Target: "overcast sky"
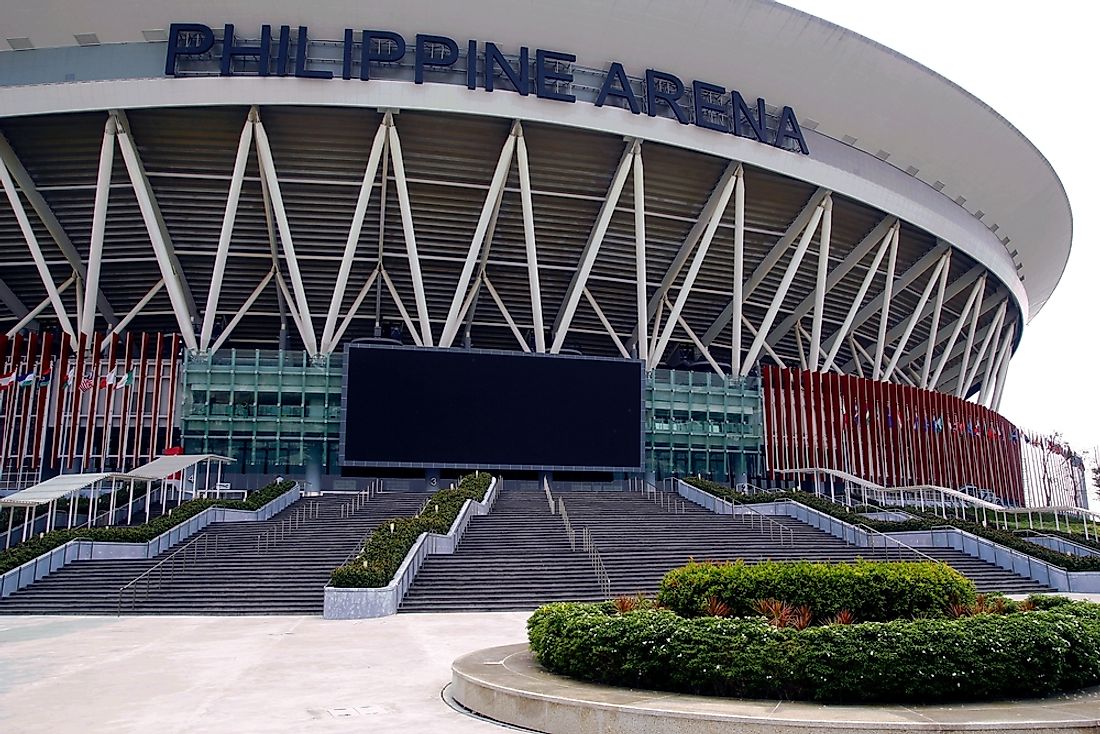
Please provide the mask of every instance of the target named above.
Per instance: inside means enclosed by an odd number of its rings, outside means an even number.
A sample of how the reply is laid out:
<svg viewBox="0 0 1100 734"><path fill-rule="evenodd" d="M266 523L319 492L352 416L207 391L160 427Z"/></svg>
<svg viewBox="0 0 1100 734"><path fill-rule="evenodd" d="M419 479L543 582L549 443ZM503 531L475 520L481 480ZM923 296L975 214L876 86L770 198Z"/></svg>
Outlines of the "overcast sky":
<svg viewBox="0 0 1100 734"><path fill-rule="evenodd" d="M1022 341L1012 361L1000 412L1016 424L1035 431L1061 431L1077 451L1090 451L1100 443L1100 402L1096 387L1100 374L1100 186L1097 182L1100 144L1096 139L1098 63L1094 25L1100 13L1088 3L1060 0L1037 3L1014 0L925 0L904 3L875 0L784 0L785 4L841 25L906 55L954 81L999 112L1027 136L1051 162L1067 191L1073 211L1074 233L1068 268L1050 300L1024 330ZM979 135L978 131L944 130L944 134Z"/></svg>

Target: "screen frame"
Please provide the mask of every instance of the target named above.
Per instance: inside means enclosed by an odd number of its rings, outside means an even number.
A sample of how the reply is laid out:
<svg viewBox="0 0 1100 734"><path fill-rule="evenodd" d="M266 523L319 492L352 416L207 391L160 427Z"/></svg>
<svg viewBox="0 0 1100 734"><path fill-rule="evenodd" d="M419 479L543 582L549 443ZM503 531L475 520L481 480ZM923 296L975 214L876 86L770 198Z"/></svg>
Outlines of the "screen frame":
<svg viewBox="0 0 1100 734"><path fill-rule="evenodd" d="M536 471L619 472L635 474L645 470L646 443L645 438L646 409L645 402L646 381L645 364L640 360L615 357L524 352L509 350L471 349L461 349L375 343L357 343L353 341L344 345L341 388L339 448L339 462L341 467L362 468L482 469L490 469L514 471ZM350 354L352 349L423 351L501 356L512 358L575 360L598 361L634 365L639 373L639 449L638 464L627 466L603 465L599 466L577 465L483 464L444 462L407 462L348 460L346 456L346 440Z"/></svg>

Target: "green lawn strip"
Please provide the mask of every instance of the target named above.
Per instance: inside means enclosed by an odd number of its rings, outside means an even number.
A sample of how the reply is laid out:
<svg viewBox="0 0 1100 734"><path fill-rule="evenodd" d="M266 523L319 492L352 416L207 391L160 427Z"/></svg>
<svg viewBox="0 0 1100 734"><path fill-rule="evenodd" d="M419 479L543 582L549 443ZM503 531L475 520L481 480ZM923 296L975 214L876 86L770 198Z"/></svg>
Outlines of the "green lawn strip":
<svg viewBox="0 0 1100 734"><path fill-rule="evenodd" d="M783 499L792 500L854 525L864 525L881 532L927 531L937 527L951 526L1002 545L1069 571L1100 571L1100 557L1076 556L1055 551L1028 541L1012 532L950 517L946 519L931 513L905 508L908 513L917 516L915 520L897 521L873 520L814 494L800 491L783 491L772 493L751 495L737 492L726 486L708 480L691 477L684 480L688 484L718 497L745 504L761 504ZM1086 544L1082 536L1062 535L1079 543ZM869 510L880 510L884 508L862 508Z"/></svg>
<svg viewBox="0 0 1100 734"><path fill-rule="evenodd" d="M361 553L349 563L335 569L331 574L330 586L342 588L375 588L387 586L421 533L447 534L466 500L482 501L491 481L491 475L487 473L465 475L456 487L435 492L420 515L396 517L382 521L369 537Z"/></svg>
<svg viewBox="0 0 1100 734"><path fill-rule="evenodd" d="M252 493L244 500L197 499L184 502L167 514L157 517L142 525L63 529L49 532L33 538L25 543L0 552L0 573L4 573L21 565L74 539L85 539L104 542L118 542L137 543L150 541L210 507L222 507L230 509L256 510L293 488L295 482L285 481L270 484Z"/></svg>

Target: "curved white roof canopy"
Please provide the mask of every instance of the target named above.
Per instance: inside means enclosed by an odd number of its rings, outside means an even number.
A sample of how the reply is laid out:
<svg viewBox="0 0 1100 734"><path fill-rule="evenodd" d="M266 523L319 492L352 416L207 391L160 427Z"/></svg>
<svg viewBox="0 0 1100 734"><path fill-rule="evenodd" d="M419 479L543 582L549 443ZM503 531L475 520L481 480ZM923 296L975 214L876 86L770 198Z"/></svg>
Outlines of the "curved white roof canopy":
<svg viewBox="0 0 1100 734"><path fill-rule="evenodd" d="M862 36L802 12L765 0L678 0L558 1L551 3L481 0L447 4L429 0L405 0L381 6L349 0L310 4L280 0L192 0L183 5L165 0L103 0L77 5L66 0L40 0L33 4L0 7L0 26L19 47L76 46L75 34L94 34L100 43L144 41L143 31L165 29L171 22L235 23L241 33L255 33L261 24L308 25L313 38L341 38L343 27L393 29L410 37L418 32L494 41L509 49L524 45L576 53L579 64L596 67L620 60L633 75L652 67L690 79L709 81L794 108L804 126L884 159L920 179L976 216L1015 255L1029 302L1028 318L1039 311L1059 281L1069 256L1073 223L1068 198L1049 162L1014 126L974 96L925 67Z"/></svg>

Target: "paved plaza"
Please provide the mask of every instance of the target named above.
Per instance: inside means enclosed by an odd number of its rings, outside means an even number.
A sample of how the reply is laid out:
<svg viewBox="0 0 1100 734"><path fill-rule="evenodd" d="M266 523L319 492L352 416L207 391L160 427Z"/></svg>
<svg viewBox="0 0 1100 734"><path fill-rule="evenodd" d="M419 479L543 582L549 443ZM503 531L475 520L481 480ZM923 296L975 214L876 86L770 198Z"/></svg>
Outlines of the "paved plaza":
<svg viewBox="0 0 1100 734"><path fill-rule="evenodd" d="M525 641L526 613L400 615L372 620L335 622L312 617L0 617L0 732L7 734L185 733L232 732L236 734L320 732L499 732L503 729L456 713L441 700L441 690L450 681L452 660L466 653L484 647Z"/></svg>

